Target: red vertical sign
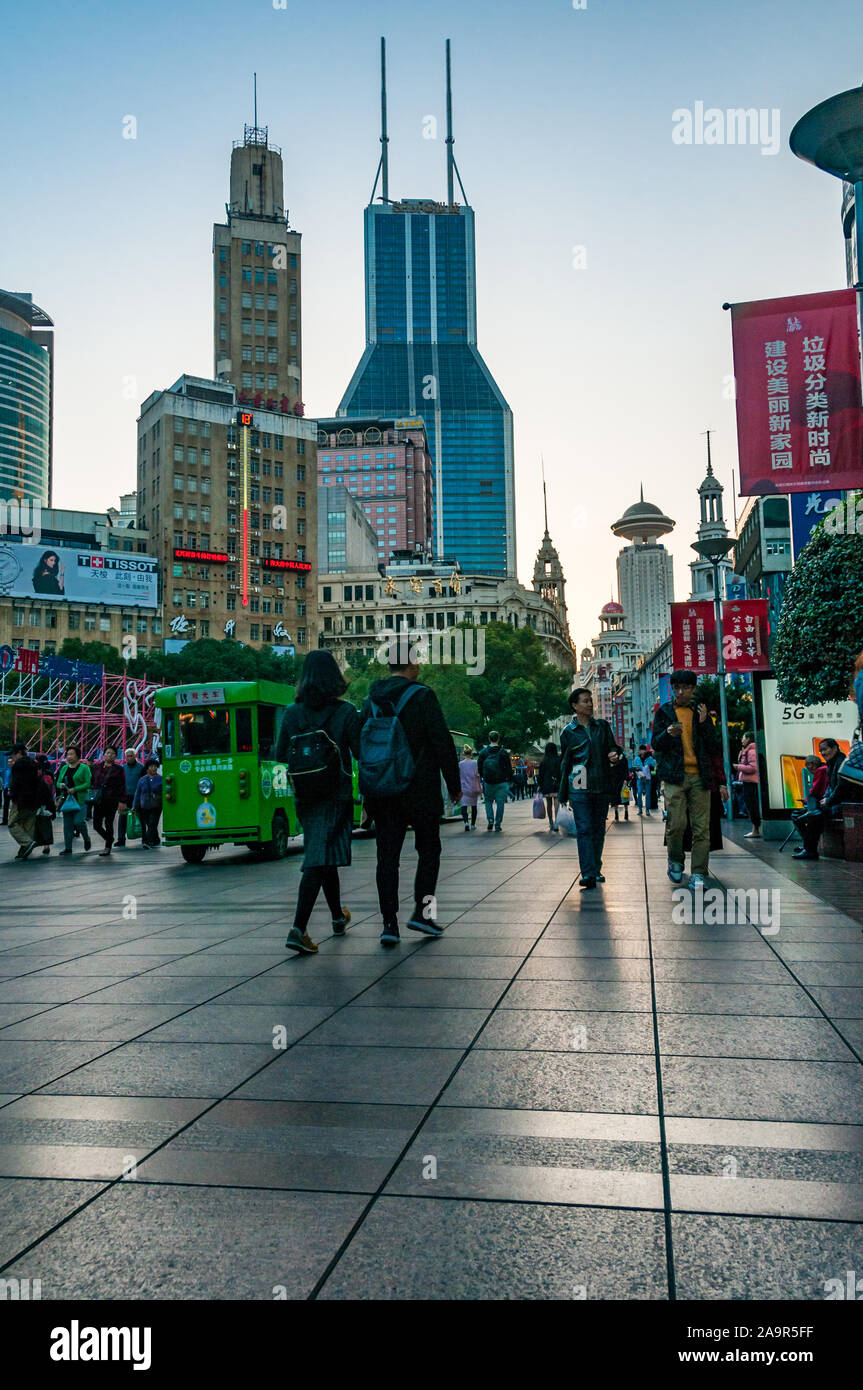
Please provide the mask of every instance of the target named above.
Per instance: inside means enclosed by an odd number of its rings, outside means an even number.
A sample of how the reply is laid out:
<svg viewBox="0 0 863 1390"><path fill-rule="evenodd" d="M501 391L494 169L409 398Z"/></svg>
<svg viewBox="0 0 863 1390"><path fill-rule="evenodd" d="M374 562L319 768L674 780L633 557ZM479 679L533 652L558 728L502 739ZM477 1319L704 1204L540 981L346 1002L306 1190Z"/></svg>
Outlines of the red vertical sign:
<svg viewBox="0 0 863 1390"><path fill-rule="evenodd" d="M715 618L713 600L671 604L672 643L673 663L676 669L692 670L698 675L715 673L717 668Z"/></svg>
<svg viewBox="0 0 863 1390"><path fill-rule="evenodd" d="M855 291L849 290L732 305L732 328L741 495L863 487L863 416Z"/></svg>
<svg viewBox="0 0 863 1390"><path fill-rule="evenodd" d="M722 606L723 624L723 645L726 670L730 672L766 671L770 668L768 644L768 605L766 599L725 601Z"/></svg>

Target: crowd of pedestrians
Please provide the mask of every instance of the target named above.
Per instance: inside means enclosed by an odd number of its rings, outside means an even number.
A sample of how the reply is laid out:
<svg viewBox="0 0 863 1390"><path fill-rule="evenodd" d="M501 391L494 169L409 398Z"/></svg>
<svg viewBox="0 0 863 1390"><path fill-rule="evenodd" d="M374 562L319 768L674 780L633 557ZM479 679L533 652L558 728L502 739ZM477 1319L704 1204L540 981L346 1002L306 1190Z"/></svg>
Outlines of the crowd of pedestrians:
<svg viewBox="0 0 863 1390"><path fill-rule="evenodd" d="M134 749L127 749L123 763L117 761L117 748L107 745L101 758L92 764L81 758L79 747L71 743L53 767L46 755L32 756L24 743L16 743L8 753L4 795L10 833L18 845L16 860L27 860L39 847L44 855L50 854L54 839L53 826L58 815L62 824L63 844L60 855L71 855L79 838L85 853L91 850L90 826L105 844L99 857L109 857L115 844L115 819L118 827L116 847L126 846L130 817L133 813L139 818L142 847L152 849L161 843L158 826L162 810L162 781L156 757L141 763Z"/></svg>

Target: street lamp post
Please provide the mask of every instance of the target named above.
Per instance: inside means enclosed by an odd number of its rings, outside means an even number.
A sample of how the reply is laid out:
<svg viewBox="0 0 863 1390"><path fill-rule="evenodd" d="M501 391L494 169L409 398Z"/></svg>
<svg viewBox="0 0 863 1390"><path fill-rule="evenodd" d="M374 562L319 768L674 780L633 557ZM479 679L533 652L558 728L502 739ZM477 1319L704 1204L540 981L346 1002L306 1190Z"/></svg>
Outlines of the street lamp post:
<svg viewBox="0 0 863 1390"><path fill-rule="evenodd" d="M726 671L724 655L724 634L721 603L719 561L726 556L736 543L734 538L722 537L706 537L691 545L700 556L710 562L712 567L717 663L723 760L726 784L729 792L729 799L726 804L729 821L734 819L726 689Z"/></svg>
<svg viewBox="0 0 863 1390"><path fill-rule="evenodd" d="M854 185L856 253L856 279L859 343L861 358L861 384L863 384L863 86L836 95L814 107L796 123L789 137L790 148L795 155L837 178Z"/></svg>

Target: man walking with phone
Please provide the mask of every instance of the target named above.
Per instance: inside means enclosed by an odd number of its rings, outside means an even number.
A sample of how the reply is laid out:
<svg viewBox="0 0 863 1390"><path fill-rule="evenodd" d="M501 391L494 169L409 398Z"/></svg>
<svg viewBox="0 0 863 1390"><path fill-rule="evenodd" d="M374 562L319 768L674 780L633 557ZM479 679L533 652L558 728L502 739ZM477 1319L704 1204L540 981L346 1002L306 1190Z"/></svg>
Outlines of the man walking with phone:
<svg viewBox="0 0 863 1390"><path fill-rule="evenodd" d="M582 889L593 889L606 880L601 872L608 804L617 794L614 788L614 769L623 755L606 720L594 718L592 693L586 688L575 688L568 698L574 716L561 735L561 764L560 803L571 807L575 821Z"/></svg>
<svg viewBox="0 0 863 1390"><path fill-rule="evenodd" d="M710 821L710 794L714 784L712 763L717 744L715 728L705 703L694 704L698 677L690 670L677 670L671 675L672 701L660 706L656 713L651 742L656 754L658 774L663 783L667 816L666 831L669 879L676 884L682 883L685 861L683 845L688 821L692 834L690 886L704 885L709 871Z"/></svg>

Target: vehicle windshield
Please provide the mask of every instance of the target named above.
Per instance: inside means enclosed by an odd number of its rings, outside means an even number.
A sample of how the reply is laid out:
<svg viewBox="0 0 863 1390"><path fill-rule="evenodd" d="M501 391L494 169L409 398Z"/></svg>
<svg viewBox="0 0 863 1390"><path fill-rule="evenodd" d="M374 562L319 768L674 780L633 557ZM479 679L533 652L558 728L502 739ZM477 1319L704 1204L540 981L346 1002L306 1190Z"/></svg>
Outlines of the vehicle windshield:
<svg viewBox="0 0 863 1390"><path fill-rule="evenodd" d="M230 752L230 719L229 710L224 707L198 709L191 711L177 711L179 739L179 755L226 754Z"/></svg>

